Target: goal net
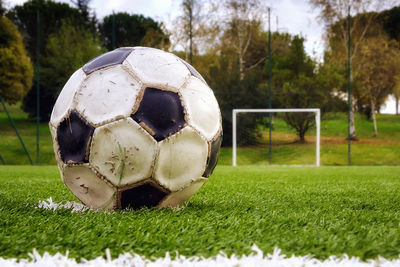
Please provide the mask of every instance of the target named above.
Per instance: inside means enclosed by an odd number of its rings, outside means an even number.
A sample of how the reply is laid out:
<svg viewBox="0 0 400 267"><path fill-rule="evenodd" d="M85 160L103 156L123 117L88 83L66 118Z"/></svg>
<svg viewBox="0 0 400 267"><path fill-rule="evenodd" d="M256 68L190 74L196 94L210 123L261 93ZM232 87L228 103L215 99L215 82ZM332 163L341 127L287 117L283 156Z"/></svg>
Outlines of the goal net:
<svg viewBox="0 0 400 267"><path fill-rule="evenodd" d="M281 165L320 165L320 109L314 108L308 109L233 109L232 114L232 165L274 164Z"/></svg>

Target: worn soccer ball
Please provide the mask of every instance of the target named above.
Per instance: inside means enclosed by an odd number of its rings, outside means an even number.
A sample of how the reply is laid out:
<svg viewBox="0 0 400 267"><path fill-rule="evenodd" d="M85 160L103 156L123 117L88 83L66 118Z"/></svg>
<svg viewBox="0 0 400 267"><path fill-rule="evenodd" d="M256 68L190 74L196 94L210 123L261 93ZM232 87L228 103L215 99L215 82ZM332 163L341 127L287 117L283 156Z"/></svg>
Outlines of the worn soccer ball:
<svg viewBox="0 0 400 267"><path fill-rule="evenodd" d="M222 136L221 116L218 104L212 91L199 73L190 65L175 55L157 49L141 47L125 47L106 53L90 61L72 75L62 90L54 106L49 124L52 135L55 153L62 180L75 196L86 205L95 209L107 209L153 207L173 207L178 206L191 197L207 180L212 173L217 163Z"/></svg>

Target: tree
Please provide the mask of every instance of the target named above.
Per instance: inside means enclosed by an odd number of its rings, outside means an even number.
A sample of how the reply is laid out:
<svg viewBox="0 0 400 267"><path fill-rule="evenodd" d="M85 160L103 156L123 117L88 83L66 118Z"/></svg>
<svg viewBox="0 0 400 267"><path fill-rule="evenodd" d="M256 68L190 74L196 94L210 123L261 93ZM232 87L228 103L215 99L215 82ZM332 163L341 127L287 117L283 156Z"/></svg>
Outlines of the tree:
<svg viewBox="0 0 400 267"><path fill-rule="evenodd" d="M225 23L226 25L225 34L224 32L226 42L233 48L237 56L239 63L239 74L240 80L243 80L246 68L246 56L255 33L259 32L262 22L262 17L265 9L259 0L225 0L224 5L226 10L227 18ZM264 61L266 57L264 57L258 59L257 65Z"/></svg>
<svg viewBox="0 0 400 267"><path fill-rule="evenodd" d="M221 110L222 116L222 122L224 134L223 145L232 145L232 120L232 109L239 108L257 108L265 106L267 98L266 89L263 83L262 70L255 70L249 73L241 80L239 76L239 70L236 64L232 64L231 57L228 50L222 53L217 59L217 62L208 67L210 68L209 74L212 79L207 79L211 88L213 89ZM241 131L241 134L255 137L258 133L255 129L260 122L254 117L248 117L243 123L246 131ZM248 143L240 143L248 145L252 143L252 140L257 140L254 138L251 140L247 139L247 141L239 135L237 139Z"/></svg>
<svg viewBox="0 0 400 267"><path fill-rule="evenodd" d="M288 54L274 60L273 72L276 88L280 88L279 92L276 96L281 107L286 108L303 108L322 107L326 104L328 99L326 91L324 89L322 76L317 75L316 63L306 54L304 47L304 39L298 36L294 36L290 45L290 50ZM313 125L314 119L314 115L309 113L285 113L284 119L288 125L295 129L301 143L305 143L305 134Z"/></svg>
<svg viewBox="0 0 400 267"><path fill-rule="evenodd" d="M92 17L90 13L91 13L89 6L91 0L71 0L72 2L77 8L83 17L86 21L90 21L91 17Z"/></svg>
<svg viewBox="0 0 400 267"><path fill-rule="evenodd" d="M186 53L186 60L192 64L193 50L193 36L194 28L193 26L198 24L193 20L199 20L199 13L201 9L199 5L199 1L191 0L183 0L182 4L183 15L178 18L178 22L184 27L177 27L181 29L180 34L181 32L181 38L183 39L183 43L187 43L184 46ZM189 59L187 55L188 55L189 53Z"/></svg>
<svg viewBox="0 0 400 267"><path fill-rule="evenodd" d="M371 117L373 121L374 132L374 136L378 136L378 132L376 118L376 113L382 103L383 104L396 85L396 79L400 73L400 52L397 41L392 40L390 42L386 36L378 35L378 36L366 38L360 48L360 56L355 58L355 65L362 66L355 77L362 85L362 93L369 103L370 107Z"/></svg>
<svg viewBox="0 0 400 267"><path fill-rule="evenodd" d="M37 57L36 51L38 42L37 21L37 13L39 10L40 18L40 23L39 34L40 38L39 43L40 48L39 55L42 62L46 57L47 43L51 35L58 33L62 25L64 20L69 20L75 27L87 28L87 23L78 9L71 7L65 3L60 3L48 0L29 0L22 5L18 5L7 12L7 17L11 19L16 25L20 31L24 39L25 46L32 60L36 63ZM54 97L53 93L47 93L58 89L56 88L47 88L48 83L43 77L40 80L40 116L42 120L48 119L54 102ZM23 101L23 109L28 112L31 116L36 116L36 79L33 85ZM63 74L66 80L70 76L69 72ZM92 33L91 39L94 38ZM83 39L80 40L84 43Z"/></svg>
<svg viewBox="0 0 400 267"><path fill-rule="evenodd" d="M37 35L38 37L37 28L37 11L40 10L40 27L39 31L40 35L40 57L45 54L46 45L49 35L58 32L64 19L68 19L74 22L74 25L84 26L86 23L79 10L71 7L65 3L60 3L48 0L29 0L22 5L18 5L7 12L7 17L14 22L20 31L24 39L25 46L31 58L34 62L36 61Z"/></svg>
<svg viewBox="0 0 400 267"><path fill-rule="evenodd" d="M400 77L397 77L394 88L393 89L393 95L395 99L396 111L396 115L399 115L399 107L400 91Z"/></svg>
<svg viewBox="0 0 400 267"><path fill-rule="evenodd" d="M113 23L115 23L115 47L134 46L150 46L162 49L168 49L170 43L169 40L169 36L166 34L162 24L157 22L150 18L134 14L133 15L123 12L122 12L104 17L103 21L99 25L99 30L102 40L104 40L104 46L109 50L113 50L113 44L112 40L113 32Z"/></svg>
<svg viewBox="0 0 400 267"><path fill-rule="evenodd" d="M379 14L379 16L378 20L383 22L383 29L390 39L393 39L400 43L400 6L396 6L389 10L387 10ZM399 113L399 109L400 89L400 78L397 78L395 87L393 89L393 95L395 99L396 109L396 115L400 114Z"/></svg>
<svg viewBox="0 0 400 267"><path fill-rule="evenodd" d="M326 58L336 63L340 66L345 69L347 62L347 45L348 41L347 26L347 19L346 19L349 7L353 15L350 26L351 42L350 57L352 61L358 54L360 45L362 44L368 33L370 28L375 22L378 13L368 11L373 10L378 11L383 9L389 4L390 0L357 0L353 1L349 0L309 0L313 7L320 9L320 18L327 26L328 53ZM352 139L356 139L356 131L354 121L354 113L356 109L356 101L351 102L350 123L350 135ZM357 92L354 90L353 101L357 96ZM358 75L354 72L353 70L353 75ZM361 16L356 14L364 14Z"/></svg>
<svg viewBox="0 0 400 267"><path fill-rule="evenodd" d="M71 0L72 2L76 7L79 11L83 18L85 22L85 29L90 31L94 34L97 34L97 27L98 21L95 14L91 9L89 6L91 0Z"/></svg>
<svg viewBox="0 0 400 267"><path fill-rule="evenodd" d="M58 32L50 35L46 46L46 53L42 60L42 65L40 75L42 80L41 95L41 101L47 101L41 106L40 113L41 120L47 120L51 114L52 108L60 92L64 85L75 70L83 66L85 63L104 52L98 39L94 39L90 31L86 30L82 27L76 26L69 20L64 20ZM36 100L36 90L31 90L24 100L24 110L33 116L36 112L34 103Z"/></svg>
<svg viewBox="0 0 400 267"><path fill-rule="evenodd" d="M0 16L3 16L6 10L4 6L3 5L3 0L0 0Z"/></svg>
<svg viewBox="0 0 400 267"><path fill-rule="evenodd" d="M0 16L0 92L0 96L7 102L13 104L22 99L30 88L31 88L33 75L33 68L30 60L26 53L21 36L17 28L10 20L3 16Z"/></svg>
<svg viewBox="0 0 400 267"><path fill-rule="evenodd" d="M184 57L186 61L190 62L190 52L192 52L192 57L201 54L208 52L214 49L218 39L217 36L220 32L218 12L217 11L217 4L209 0L182 0L181 5L181 14L174 19L173 24L177 26L171 30L171 38L173 41L174 47L181 47L185 50Z"/></svg>
<svg viewBox="0 0 400 267"><path fill-rule="evenodd" d="M223 145L232 145L231 135L232 131L232 109L237 108L265 108L268 102L266 83L266 64L265 60L258 64L259 59L265 57L267 53L267 46L268 34L259 28L255 30L247 52L245 56L246 62L243 79L240 79L240 72L238 56L234 47L229 45L222 39L217 51L213 52L195 60L196 64L201 72L205 74L205 78L214 92L218 101L222 113L224 136ZM271 41L272 54L277 57L282 56L288 52L291 39L289 34L276 32L272 34L272 43ZM241 134L254 137L252 143L258 134L257 126L263 123L259 116L249 116L244 123L247 130L239 132L238 140L246 140L239 135ZM274 98L273 107L278 107L278 103ZM273 91L279 91L279 87L274 87Z"/></svg>
<svg viewBox="0 0 400 267"><path fill-rule="evenodd" d="M379 14L378 16L378 20L383 22L383 28L386 33L389 37L390 39L394 39L400 42L400 6L396 6L389 10L384 11Z"/></svg>

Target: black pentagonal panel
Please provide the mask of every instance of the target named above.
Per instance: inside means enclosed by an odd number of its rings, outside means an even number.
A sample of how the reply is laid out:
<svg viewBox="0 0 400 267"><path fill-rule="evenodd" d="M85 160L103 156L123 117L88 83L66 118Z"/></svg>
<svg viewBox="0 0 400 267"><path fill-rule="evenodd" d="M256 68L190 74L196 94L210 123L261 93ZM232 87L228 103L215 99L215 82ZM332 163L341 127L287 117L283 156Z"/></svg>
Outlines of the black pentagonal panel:
<svg viewBox="0 0 400 267"><path fill-rule="evenodd" d="M88 162L88 151L93 133L94 132L94 128L86 122L86 120L79 116L79 115L76 111L72 111L69 116L63 120L60 124L57 129L57 138L60 149L61 158L65 163L69 161L76 162Z"/></svg>
<svg viewBox="0 0 400 267"><path fill-rule="evenodd" d="M165 91L153 88L146 88L142 100L138 109L131 117L145 129L158 141L162 140L181 129L185 125L184 110L178 94L173 92Z"/></svg>
<svg viewBox="0 0 400 267"><path fill-rule="evenodd" d="M179 58L183 64L187 67L191 74L193 76L201 80L205 83L207 84L203 77L200 74L195 68L185 61L183 59Z"/></svg>
<svg viewBox="0 0 400 267"><path fill-rule="evenodd" d="M87 75L99 69L109 66L120 64L125 60L132 50L131 48L120 48L118 49L117 49L101 55L95 58L83 66L83 70Z"/></svg>
<svg viewBox="0 0 400 267"><path fill-rule="evenodd" d="M222 142L222 131L221 133L211 144L211 150L210 155L207 161L207 166L205 171L203 175L203 177L209 177L212 173L216 166L219 158L220 147Z"/></svg>
<svg viewBox="0 0 400 267"><path fill-rule="evenodd" d="M123 209L128 208L135 209L139 209L145 207L149 208L157 205L167 194L159 189L153 186L149 183L144 184L121 192L120 207Z"/></svg>

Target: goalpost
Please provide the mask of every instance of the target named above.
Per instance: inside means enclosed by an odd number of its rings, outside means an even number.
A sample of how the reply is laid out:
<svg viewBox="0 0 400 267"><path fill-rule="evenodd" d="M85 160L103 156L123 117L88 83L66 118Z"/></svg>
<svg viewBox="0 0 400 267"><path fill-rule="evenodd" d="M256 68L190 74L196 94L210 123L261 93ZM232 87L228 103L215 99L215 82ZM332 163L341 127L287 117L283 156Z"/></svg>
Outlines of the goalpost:
<svg viewBox="0 0 400 267"><path fill-rule="evenodd" d="M236 158L237 148L237 114L242 113L277 113L300 112L310 112L315 113L316 129L316 161L315 165L320 166L320 108L297 108L295 109L233 109L232 112L232 165L234 166L238 165L236 164L237 156Z"/></svg>

